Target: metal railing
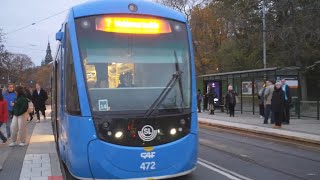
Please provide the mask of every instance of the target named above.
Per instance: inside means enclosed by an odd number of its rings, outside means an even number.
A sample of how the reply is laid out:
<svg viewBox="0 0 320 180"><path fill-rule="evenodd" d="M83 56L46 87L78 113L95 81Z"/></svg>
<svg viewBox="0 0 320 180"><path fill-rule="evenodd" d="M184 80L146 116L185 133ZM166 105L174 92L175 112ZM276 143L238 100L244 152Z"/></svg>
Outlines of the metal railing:
<svg viewBox="0 0 320 180"><path fill-rule="evenodd" d="M294 108L298 119L302 118L300 117L313 118L317 118L315 119L320 120L320 101L302 101L296 100L296 101L292 103L294 103Z"/></svg>

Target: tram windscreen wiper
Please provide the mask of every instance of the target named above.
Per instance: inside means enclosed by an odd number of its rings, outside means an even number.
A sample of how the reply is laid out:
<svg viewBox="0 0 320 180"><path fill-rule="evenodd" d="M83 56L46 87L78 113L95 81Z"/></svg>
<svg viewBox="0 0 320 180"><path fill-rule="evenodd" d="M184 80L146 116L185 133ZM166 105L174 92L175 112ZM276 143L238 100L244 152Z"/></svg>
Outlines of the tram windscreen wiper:
<svg viewBox="0 0 320 180"><path fill-rule="evenodd" d="M171 80L169 81L167 85L150 107L147 112L146 112L144 117L150 117L153 113L165 99L170 92L173 88L179 79L179 85L182 99L182 103L184 104L184 100L182 88L181 76L183 72L180 69L177 56L176 53L176 51L174 51L175 63L175 67L176 71L175 72L172 76Z"/></svg>

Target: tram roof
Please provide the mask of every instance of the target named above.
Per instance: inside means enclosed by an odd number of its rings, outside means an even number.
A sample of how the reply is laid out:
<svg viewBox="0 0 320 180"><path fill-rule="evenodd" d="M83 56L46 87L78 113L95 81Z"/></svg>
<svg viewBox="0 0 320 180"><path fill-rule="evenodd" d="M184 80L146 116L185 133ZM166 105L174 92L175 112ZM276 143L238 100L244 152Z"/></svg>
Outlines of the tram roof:
<svg viewBox="0 0 320 180"><path fill-rule="evenodd" d="M186 22L185 16L181 13L177 11L162 5L150 1L142 0L97 0L93 1L89 1L85 3L75 6L72 8L75 19L76 18L94 15L109 14L132 14L145 15L149 15L167 18L177 20L182 22ZM132 12L128 9L128 5L132 3L138 6L137 12Z"/></svg>

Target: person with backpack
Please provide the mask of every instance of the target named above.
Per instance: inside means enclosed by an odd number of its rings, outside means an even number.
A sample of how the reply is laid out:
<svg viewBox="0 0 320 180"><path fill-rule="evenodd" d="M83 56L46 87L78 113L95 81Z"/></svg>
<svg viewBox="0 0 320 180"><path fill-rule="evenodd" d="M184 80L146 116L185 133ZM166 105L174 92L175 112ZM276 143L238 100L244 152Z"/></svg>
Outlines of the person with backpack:
<svg viewBox="0 0 320 180"><path fill-rule="evenodd" d="M225 99L226 99L226 105L228 106L230 117L234 117L235 111L236 99L236 95L237 95L233 89L233 86L231 85L228 86L228 91L227 91Z"/></svg>
<svg viewBox="0 0 320 180"><path fill-rule="evenodd" d="M199 88L197 94L197 99L198 113L201 113L201 104L203 97L203 96Z"/></svg>
<svg viewBox="0 0 320 180"><path fill-rule="evenodd" d="M19 136L20 142L19 146L25 146L26 144L26 132L27 128L28 106L28 102L29 102L25 94L24 89L22 86L16 86L15 91L17 95L17 97L16 101L12 103L13 107L13 115L11 127L12 136L11 141L12 141L9 145L10 147L18 145L16 143L18 133L19 131Z"/></svg>
<svg viewBox="0 0 320 180"><path fill-rule="evenodd" d="M2 124L7 122L8 120L8 105L5 98L4 98L2 93L2 89L0 87L0 129L1 129ZM7 139L0 130L0 134L0 138L2 141L2 143L6 143L7 141Z"/></svg>
<svg viewBox="0 0 320 180"><path fill-rule="evenodd" d="M6 128L7 138L10 139L11 137L11 126L13 113L13 109L12 102L14 102L15 101L17 96L16 95L14 91L14 85L13 83L9 83L8 86L7 91L5 91L3 95L6 100L8 109L8 120L6 122Z"/></svg>
<svg viewBox="0 0 320 180"><path fill-rule="evenodd" d="M265 109L264 104L264 96L266 84L263 84L263 86L260 90L258 94L259 104L259 110L260 118L263 118L264 116L264 107Z"/></svg>

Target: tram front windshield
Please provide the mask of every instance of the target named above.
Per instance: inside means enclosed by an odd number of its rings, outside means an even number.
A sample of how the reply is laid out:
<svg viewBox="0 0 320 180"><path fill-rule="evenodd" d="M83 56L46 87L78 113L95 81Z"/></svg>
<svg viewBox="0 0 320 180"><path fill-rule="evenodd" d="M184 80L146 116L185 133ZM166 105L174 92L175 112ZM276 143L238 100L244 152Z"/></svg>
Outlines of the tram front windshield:
<svg viewBox="0 0 320 180"><path fill-rule="evenodd" d="M92 110L94 112L115 113L133 111L139 113L144 113L152 108L159 113L174 113L184 111L190 109L191 104L190 59L188 38L186 25L183 23L166 19L141 16L94 16L76 19L76 28L79 48L85 74L86 85Z"/></svg>

